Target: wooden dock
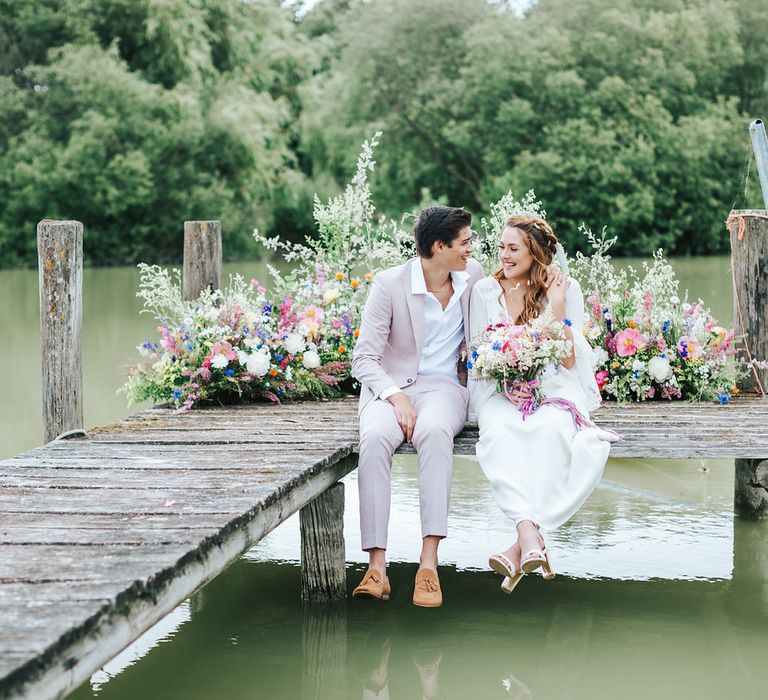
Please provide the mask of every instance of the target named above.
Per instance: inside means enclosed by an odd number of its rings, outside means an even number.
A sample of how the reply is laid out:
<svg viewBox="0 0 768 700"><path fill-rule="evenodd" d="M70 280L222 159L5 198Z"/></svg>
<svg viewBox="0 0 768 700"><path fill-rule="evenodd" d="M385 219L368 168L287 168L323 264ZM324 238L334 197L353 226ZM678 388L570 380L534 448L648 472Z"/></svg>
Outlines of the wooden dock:
<svg viewBox="0 0 768 700"><path fill-rule="evenodd" d="M331 402L241 406L197 410L181 415L166 409L153 409L91 432L87 437L53 442L0 463L0 698L59 698L86 680L98 668L297 510L310 508L339 487L332 486L356 466L357 427L355 398ZM741 398L728 405L669 403L606 405L594 415L598 423L622 432L626 439L612 445L612 456L657 457L733 457L751 461L768 457L768 400ZM478 429L470 424L456 440L456 454L473 454Z"/></svg>

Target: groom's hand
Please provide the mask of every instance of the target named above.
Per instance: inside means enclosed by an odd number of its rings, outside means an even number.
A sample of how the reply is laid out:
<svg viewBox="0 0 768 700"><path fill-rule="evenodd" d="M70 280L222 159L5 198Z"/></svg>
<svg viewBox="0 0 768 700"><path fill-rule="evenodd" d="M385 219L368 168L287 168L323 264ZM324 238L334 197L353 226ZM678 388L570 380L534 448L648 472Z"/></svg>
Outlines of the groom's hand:
<svg viewBox="0 0 768 700"><path fill-rule="evenodd" d="M404 434L407 442L411 442L415 425L417 418L417 413L412 403L408 397L404 392L397 392L386 399L393 405L396 419Z"/></svg>

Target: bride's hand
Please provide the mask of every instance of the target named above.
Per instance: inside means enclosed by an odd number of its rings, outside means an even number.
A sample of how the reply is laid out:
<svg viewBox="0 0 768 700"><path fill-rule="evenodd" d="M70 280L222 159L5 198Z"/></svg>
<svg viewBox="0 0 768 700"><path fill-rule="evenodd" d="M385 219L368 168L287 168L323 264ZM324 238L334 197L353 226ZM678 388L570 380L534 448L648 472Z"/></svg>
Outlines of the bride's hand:
<svg viewBox="0 0 768 700"><path fill-rule="evenodd" d="M550 265L547 270L546 285L546 295L553 309L564 309L567 289L570 283L568 277L558 266Z"/></svg>
<svg viewBox="0 0 768 700"><path fill-rule="evenodd" d="M527 402L532 398L532 392L529 390L514 389L506 395L514 405L519 406Z"/></svg>

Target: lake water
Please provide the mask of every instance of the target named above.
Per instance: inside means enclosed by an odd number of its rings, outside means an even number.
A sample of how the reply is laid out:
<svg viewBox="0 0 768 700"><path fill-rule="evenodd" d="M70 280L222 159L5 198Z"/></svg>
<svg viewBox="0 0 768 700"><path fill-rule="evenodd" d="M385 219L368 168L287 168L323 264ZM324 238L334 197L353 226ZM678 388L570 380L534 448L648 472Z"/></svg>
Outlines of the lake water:
<svg viewBox="0 0 768 700"><path fill-rule="evenodd" d="M592 698L765 697L764 669L768 651L768 523L742 523L732 518L733 461L610 460L603 481L578 515L548 541L558 578L550 582L527 576L510 597L499 592L500 577L487 570L487 555L510 544L510 526L491 499L476 461L457 458L448 538L441 548L444 606L437 610L416 609L410 604L419 533L415 460L402 456L394 464L390 549L393 598L389 602L348 600L344 605L304 607L299 603L298 518L290 519L81 686L72 698L233 698ZM88 269L85 274L84 351L86 426L101 424L128 414L123 398L114 396L124 377L119 365L135 361L135 344L154 336L155 320L139 314L135 269ZM37 277L34 271L0 271L3 387L0 458L39 444L41 438ZM731 281L727 258L692 258L673 261L683 286L706 301L723 324L731 323ZM354 587L365 568L358 537L356 475L345 478L347 501L345 520L349 585ZM266 280L263 264L240 264L225 269Z"/></svg>

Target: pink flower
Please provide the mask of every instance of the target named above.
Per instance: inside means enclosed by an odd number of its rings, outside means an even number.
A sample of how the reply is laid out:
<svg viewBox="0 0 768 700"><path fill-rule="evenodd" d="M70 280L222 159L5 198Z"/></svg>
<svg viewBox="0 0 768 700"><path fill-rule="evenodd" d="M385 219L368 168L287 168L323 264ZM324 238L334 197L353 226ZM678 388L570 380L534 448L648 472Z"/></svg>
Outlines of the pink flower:
<svg viewBox="0 0 768 700"><path fill-rule="evenodd" d="M678 353L682 358L689 359L698 359L702 354L702 348L698 342L685 336L684 336L678 340L677 347Z"/></svg>
<svg viewBox="0 0 768 700"><path fill-rule="evenodd" d="M599 390L602 390L607 383L608 371L606 370L601 370L595 374L595 379L597 383Z"/></svg>
<svg viewBox="0 0 768 700"><path fill-rule="evenodd" d="M237 359L237 354L230 343L226 341L214 343L211 350L211 356L222 354L230 361Z"/></svg>
<svg viewBox="0 0 768 700"><path fill-rule="evenodd" d="M651 309L651 304L652 296L650 291L646 291L645 296L645 307L646 311L650 311Z"/></svg>
<svg viewBox="0 0 768 700"><path fill-rule="evenodd" d="M626 357L633 355L643 346L642 334L636 328L628 328L619 332L616 336L616 351L619 356Z"/></svg>

